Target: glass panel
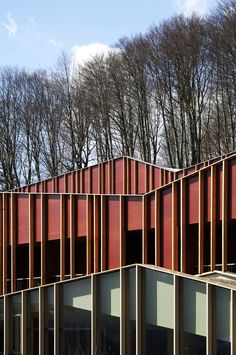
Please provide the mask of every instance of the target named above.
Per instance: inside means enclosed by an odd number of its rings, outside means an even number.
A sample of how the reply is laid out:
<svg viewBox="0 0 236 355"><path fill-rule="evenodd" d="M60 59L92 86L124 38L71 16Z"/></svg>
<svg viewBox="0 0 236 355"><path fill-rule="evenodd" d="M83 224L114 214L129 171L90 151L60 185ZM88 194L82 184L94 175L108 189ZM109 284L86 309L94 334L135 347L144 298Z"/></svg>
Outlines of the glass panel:
<svg viewBox="0 0 236 355"><path fill-rule="evenodd" d="M131 355L135 355L136 353L136 270L137 269L133 268L132 269L128 269L125 274L126 280L126 353Z"/></svg>
<svg viewBox="0 0 236 355"><path fill-rule="evenodd" d="M18 295L10 296L9 299L9 355L21 355L21 294L16 294Z"/></svg>
<svg viewBox="0 0 236 355"><path fill-rule="evenodd" d="M91 354L91 278L67 283L60 286L60 355L69 354L87 355Z"/></svg>
<svg viewBox="0 0 236 355"><path fill-rule="evenodd" d="M28 292L27 297L27 341L28 353L31 354L35 354L35 355L39 354L39 292L40 291L37 290Z"/></svg>
<svg viewBox="0 0 236 355"><path fill-rule="evenodd" d="M45 355L50 355L54 353L54 288L55 287L51 286L44 289L44 307L45 337Z"/></svg>
<svg viewBox="0 0 236 355"><path fill-rule="evenodd" d="M205 283L191 280L187 279L181 279L181 287L180 310L180 322L181 344L181 354L188 355L206 355L206 287Z"/></svg>
<svg viewBox="0 0 236 355"><path fill-rule="evenodd" d="M144 269L142 274L144 278L143 283L143 305L142 303L143 311L143 324L142 328L143 336L143 353L150 355L156 354L156 349L158 349L158 354L163 355L173 355L173 331L174 297L173 276L169 274L148 269Z"/></svg>
<svg viewBox="0 0 236 355"><path fill-rule="evenodd" d="M0 298L0 354L3 355L4 347L4 299L2 298Z"/></svg>
<svg viewBox="0 0 236 355"><path fill-rule="evenodd" d="M223 355L230 355L231 351L230 350L231 345L230 342L230 300L231 302L230 295L230 290L219 287L214 287L213 292L213 330L214 338L213 336L214 342L214 354Z"/></svg>
<svg viewBox="0 0 236 355"><path fill-rule="evenodd" d="M104 354L118 355L120 352L120 275L119 271L114 273L110 273L100 276L98 280L98 302L97 306L98 320L98 329L97 333L98 337L97 344L97 354L103 355Z"/></svg>

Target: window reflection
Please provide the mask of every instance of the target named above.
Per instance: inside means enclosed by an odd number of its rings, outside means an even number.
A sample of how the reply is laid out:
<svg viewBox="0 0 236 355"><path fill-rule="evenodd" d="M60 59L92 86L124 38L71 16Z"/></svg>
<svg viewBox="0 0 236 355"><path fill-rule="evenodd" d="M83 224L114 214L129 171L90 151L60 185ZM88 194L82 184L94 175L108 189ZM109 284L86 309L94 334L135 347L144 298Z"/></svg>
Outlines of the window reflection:
<svg viewBox="0 0 236 355"><path fill-rule="evenodd" d="M21 294L17 294L19 295L10 296L9 299L9 355L21 355Z"/></svg>
<svg viewBox="0 0 236 355"><path fill-rule="evenodd" d="M27 304L27 313L28 317L27 324L27 335L28 353L36 355L39 354L39 292L40 291L36 290L35 291L31 291L28 293Z"/></svg>
<svg viewBox="0 0 236 355"><path fill-rule="evenodd" d="M97 354L105 355L116 355L120 354L120 272L110 273L100 276L98 280L98 301L97 310L98 316L97 323L98 321L97 342Z"/></svg>
<svg viewBox="0 0 236 355"><path fill-rule="evenodd" d="M126 270L125 276L126 280L126 353L131 355L135 355L136 353L136 270L137 269L134 268Z"/></svg>
<svg viewBox="0 0 236 355"><path fill-rule="evenodd" d="M214 347L213 353L219 355L231 355L230 332L230 290L219 287L213 287L213 321Z"/></svg>
<svg viewBox="0 0 236 355"><path fill-rule="evenodd" d="M181 354L186 355L206 355L206 284L188 279L181 279L181 292L180 307L181 317L180 321L181 343Z"/></svg>
<svg viewBox="0 0 236 355"><path fill-rule="evenodd" d="M142 291L143 293L143 324L142 328L143 338L143 353L150 355L156 355L158 348L158 354L163 355L173 355L173 311L174 297L173 276L168 274L148 269L144 269L142 274L144 279Z"/></svg>
<svg viewBox="0 0 236 355"><path fill-rule="evenodd" d="M91 278L67 283L60 286L60 307L61 311L60 318L60 354L62 355L66 354L71 355L90 355L91 353Z"/></svg>
<svg viewBox="0 0 236 355"><path fill-rule="evenodd" d="M45 338L44 337L45 342L45 355L50 355L54 353L54 288L55 287L51 286L44 289L44 318L45 334L44 332Z"/></svg>
<svg viewBox="0 0 236 355"><path fill-rule="evenodd" d="M4 300L2 297L0 300L0 355L3 355L4 347Z"/></svg>

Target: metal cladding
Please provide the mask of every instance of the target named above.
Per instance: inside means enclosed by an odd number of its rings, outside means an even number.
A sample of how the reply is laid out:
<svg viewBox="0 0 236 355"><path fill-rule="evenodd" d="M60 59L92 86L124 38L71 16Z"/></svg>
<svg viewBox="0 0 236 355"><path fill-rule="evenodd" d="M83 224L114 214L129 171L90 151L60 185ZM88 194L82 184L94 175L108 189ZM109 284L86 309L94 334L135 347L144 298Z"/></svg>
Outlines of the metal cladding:
<svg viewBox="0 0 236 355"><path fill-rule="evenodd" d="M213 270L236 271L236 250L234 246L234 236L236 232L236 154L232 153L192 167L177 171L168 170L127 157L119 158L0 194L0 295L78 276L112 269L135 263L151 264L172 270L195 274Z"/></svg>

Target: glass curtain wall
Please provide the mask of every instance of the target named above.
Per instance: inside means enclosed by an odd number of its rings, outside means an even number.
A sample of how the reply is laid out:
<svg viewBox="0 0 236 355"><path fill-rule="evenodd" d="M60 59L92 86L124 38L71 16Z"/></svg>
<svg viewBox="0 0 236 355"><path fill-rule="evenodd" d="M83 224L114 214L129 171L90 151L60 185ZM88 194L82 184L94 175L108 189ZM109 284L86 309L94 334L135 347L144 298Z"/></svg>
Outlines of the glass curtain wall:
<svg viewBox="0 0 236 355"><path fill-rule="evenodd" d="M183 355L206 355L206 311L207 313L206 304L206 284L196 281L188 279L181 278L180 283L181 286L180 291L180 353Z"/></svg>
<svg viewBox="0 0 236 355"><path fill-rule="evenodd" d="M148 355L156 355L158 350L158 355L173 355L173 338L174 316L174 293L173 276L169 274L147 269L143 269L142 276L142 353Z"/></svg>
<svg viewBox="0 0 236 355"><path fill-rule="evenodd" d="M3 355L4 347L4 298L0 298L0 355Z"/></svg>
<svg viewBox="0 0 236 355"><path fill-rule="evenodd" d="M32 354L36 355L39 354L39 290L34 290L36 291L30 291L27 295L27 344L28 354Z"/></svg>
<svg viewBox="0 0 236 355"><path fill-rule="evenodd" d="M128 269L125 271L126 289L126 303L125 307L126 325L126 353L130 355L136 355L136 268L131 268L133 269Z"/></svg>
<svg viewBox="0 0 236 355"><path fill-rule="evenodd" d="M222 355L231 355L230 330L230 309L231 299L230 290L224 288L218 287L214 287L213 290L213 354Z"/></svg>
<svg viewBox="0 0 236 355"><path fill-rule="evenodd" d="M98 277L98 281L97 316L97 335L96 354L101 355L120 355L120 272L114 272L105 274Z"/></svg>
<svg viewBox="0 0 236 355"><path fill-rule="evenodd" d="M91 278L80 280L66 283L60 286L60 354L63 355L67 354L68 355L90 355L91 353Z"/></svg>
<svg viewBox="0 0 236 355"><path fill-rule="evenodd" d="M44 344L45 349L44 351L45 355L50 355L54 354L54 288L55 287L52 286L44 288L44 338L45 346Z"/></svg>
<svg viewBox="0 0 236 355"><path fill-rule="evenodd" d="M10 296L9 299L9 351L9 355L21 355L22 348L21 335L21 318L22 320L21 294L16 294L18 295Z"/></svg>

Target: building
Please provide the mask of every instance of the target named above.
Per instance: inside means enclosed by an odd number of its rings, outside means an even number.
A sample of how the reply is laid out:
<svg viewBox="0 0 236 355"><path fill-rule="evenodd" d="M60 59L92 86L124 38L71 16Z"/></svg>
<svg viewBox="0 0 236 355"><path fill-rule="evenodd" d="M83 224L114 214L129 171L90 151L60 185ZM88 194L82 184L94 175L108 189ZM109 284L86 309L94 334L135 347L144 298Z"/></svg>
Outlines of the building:
<svg viewBox="0 0 236 355"><path fill-rule="evenodd" d="M0 301L0 354L157 354L175 354L236 354L236 327L235 300L236 280L232 274L236 269L236 252L234 237L236 229L236 154L233 153L183 170L173 171L161 168L126 157L119 158L8 192L0 194Z"/></svg>

